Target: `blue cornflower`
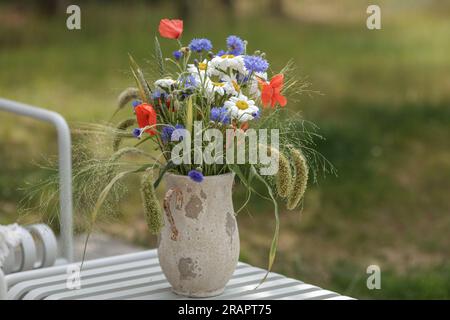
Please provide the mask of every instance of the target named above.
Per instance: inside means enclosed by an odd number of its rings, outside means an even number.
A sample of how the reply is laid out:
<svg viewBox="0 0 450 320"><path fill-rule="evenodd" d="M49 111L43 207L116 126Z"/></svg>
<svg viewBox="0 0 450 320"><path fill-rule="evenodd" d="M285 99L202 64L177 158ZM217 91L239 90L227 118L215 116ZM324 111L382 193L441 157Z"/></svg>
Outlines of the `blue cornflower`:
<svg viewBox="0 0 450 320"><path fill-rule="evenodd" d="M140 128L137 128L133 129L133 134L136 138L140 138L141 136L141 130Z"/></svg>
<svg viewBox="0 0 450 320"><path fill-rule="evenodd" d="M190 75L184 76L181 80L181 82L185 88L190 88L197 87L198 84L196 79L195 78L191 73Z"/></svg>
<svg viewBox="0 0 450 320"><path fill-rule="evenodd" d="M210 119L213 121L218 121L218 120L220 116L220 108L216 107L212 107L214 108L211 108L210 115Z"/></svg>
<svg viewBox="0 0 450 320"><path fill-rule="evenodd" d="M174 130L174 127L169 125L163 127L161 133L161 138L164 144L167 144L170 140L171 137Z"/></svg>
<svg viewBox="0 0 450 320"><path fill-rule="evenodd" d="M244 56L244 64L247 70L251 71L252 72L265 72L268 68L269 64L266 60L258 56Z"/></svg>
<svg viewBox="0 0 450 320"><path fill-rule="evenodd" d="M221 51L218 51L217 56L219 56L219 57L227 53L227 52L223 50L219 50Z"/></svg>
<svg viewBox="0 0 450 320"><path fill-rule="evenodd" d="M158 89L156 89L152 94L152 98L155 100L163 99L164 100L166 96L166 94L162 91Z"/></svg>
<svg viewBox="0 0 450 320"><path fill-rule="evenodd" d="M204 177L202 173L200 171L196 170L192 170L188 172L188 176L194 181L199 183L203 181Z"/></svg>
<svg viewBox="0 0 450 320"><path fill-rule="evenodd" d="M244 53L245 46L244 41L240 38L234 35L230 35L227 39L227 46L229 50L228 53L234 55L240 55Z"/></svg>
<svg viewBox="0 0 450 320"><path fill-rule="evenodd" d="M259 109L258 111L257 111L252 114L253 118L253 120L259 120L261 116L261 113Z"/></svg>
<svg viewBox="0 0 450 320"><path fill-rule="evenodd" d="M178 129L184 129L184 126L180 124L176 124L175 127L171 125L167 125L162 128L161 137L162 140L164 144L166 144L174 138L173 140L177 140L179 141L183 136L179 134L176 134L176 136L173 136L175 130Z"/></svg>
<svg viewBox="0 0 450 320"><path fill-rule="evenodd" d="M181 51L177 50L176 51L172 51L174 52L172 53L174 57L176 60L180 60L183 55L183 53Z"/></svg>
<svg viewBox="0 0 450 320"><path fill-rule="evenodd" d="M196 87L198 83L197 82L197 81L193 75L189 75L185 80L185 84L184 82L185 87Z"/></svg>
<svg viewBox="0 0 450 320"><path fill-rule="evenodd" d="M183 140L185 134L185 130L181 131L174 131L171 136L171 140L174 141L179 141ZM184 129L184 126L180 124L176 124L175 126L175 130L180 129Z"/></svg>
<svg viewBox="0 0 450 320"><path fill-rule="evenodd" d="M225 124L229 124L231 119L230 120L229 111L224 107L213 107L212 109L211 107L210 118L211 120L217 122L219 122Z"/></svg>
<svg viewBox="0 0 450 320"><path fill-rule="evenodd" d="M162 92L160 90L156 89L152 94L152 98L155 100L157 100L161 98L161 96Z"/></svg>
<svg viewBox="0 0 450 320"><path fill-rule="evenodd" d="M141 101L137 100L135 100L132 102L132 106L135 107L136 107L141 104Z"/></svg>
<svg viewBox="0 0 450 320"><path fill-rule="evenodd" d="M212 48L212 44L210 40L203 38L201 39L194 39L190 42L189 47L192 51L198 52L205 51L210 51Z"/></svg>

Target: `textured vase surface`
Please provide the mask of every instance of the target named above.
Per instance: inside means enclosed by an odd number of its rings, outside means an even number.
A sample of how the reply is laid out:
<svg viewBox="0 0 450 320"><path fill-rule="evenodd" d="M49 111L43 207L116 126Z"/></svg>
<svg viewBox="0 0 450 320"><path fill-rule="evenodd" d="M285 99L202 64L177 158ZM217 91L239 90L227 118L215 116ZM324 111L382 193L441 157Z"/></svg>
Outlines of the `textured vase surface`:
<svg viewBox="0 0 450 320"><path fill-rule="evenodd" d="M187 176L169 174L165 175L167 190L164 202L164 226L159 236L158 254L161 267L174 292L181 295L193 297L207 297L221 294L231 277L237 264L239 255L239 235L232 200L233 173L214 176L206 176L202 182L195 182Z"/></svg>

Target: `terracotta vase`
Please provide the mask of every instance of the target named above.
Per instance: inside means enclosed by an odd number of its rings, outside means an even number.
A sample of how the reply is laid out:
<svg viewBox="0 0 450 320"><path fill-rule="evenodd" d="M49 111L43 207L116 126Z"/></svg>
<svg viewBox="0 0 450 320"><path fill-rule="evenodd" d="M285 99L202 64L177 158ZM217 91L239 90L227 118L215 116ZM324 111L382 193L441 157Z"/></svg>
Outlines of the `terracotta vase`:
<svg viewBox="0 0 450 320"><path fill-rule="evenodd" d="M206 176L202 182L195 182L187 176L169 174L165 175L167 191L164 201L164 226L159 236L158 254L161 267L174 292L181 295L193 297L207 297L221 294L234 271L238 261L240 247L238 229L232 202L232 188L234 177L233 173L214 176Z"/></svg>

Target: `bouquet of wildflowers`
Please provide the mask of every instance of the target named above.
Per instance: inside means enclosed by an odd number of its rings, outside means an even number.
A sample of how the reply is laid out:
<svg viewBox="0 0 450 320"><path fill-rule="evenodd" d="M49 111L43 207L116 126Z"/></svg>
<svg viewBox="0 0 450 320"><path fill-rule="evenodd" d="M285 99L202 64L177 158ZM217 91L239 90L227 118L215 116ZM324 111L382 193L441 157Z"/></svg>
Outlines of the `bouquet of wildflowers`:
<svg viewBox="0 0 450 320"><path fill-rule="evenodd" d="M218 175L233 171L247 191L247 199L237 213L248 203L253 193L273 202L276 225L269 256L269 271L274 261L279 231L278 198L286 201L288 209L293 210L301 205L309 174L315 179L317 169L329 170L328 162L313 148L315 137L319 137L315 126L301 119L297 114L287 113L287 96L305 92L306 84L292 76L291 62L279 72L272 72L265 53L259 50L251 51L249 43L237 36L231 34L218 49L206 38L196 38L183 45L181 41L183 22L179 20L162 19L159 26L159 35L164 38L173 39L176 47L171 56L164 58L158 37L155 37L155 62L156 70L151 81L130 55L131 72L137 85L122 92L118 99L118 111L125 110L133 116L122 121L114 127L100 125L82 126L76 132L87 133L113 133L112 153L102 158L84 157L74 165L74 182L76 201L89 208L93 223L101 208L117 200L123 188L118 187L119 181L130 174L141 174L141 195L149 227L153 234L158 234L163 224L162 214L155 190L166 172L189 176L192 180L201 183L205 176ZM263 195L255 184L264 186L267 192ZM133 146L123 146L125 140L134 140ZM143 149L145 145L153 146L150 152ZM142 162L135 162L135 156L144 158Z"/></svg>
<svg viewBox="0 0 450 320"><path fill-rule="evenodd" d="M226 39L226 50L213 51L213 46L210 40L202 38L192 39L188 46L182 46L180 39L182 32L182 21L162 19L159 29L161 37L177 40L179 48L172 53L173 57L163 59L158 39L155 40L157 60L161 77L151 85L146 81L139 67L131 57L132 71L137 83L137 88L128 89L121 96L119 104L120 109L131 99L135 99L133 105L139 127L133 130L133 135L139 139L151 140L158 145L166 161L173 161L173 146L187 134L192 138L192 127L196 121L202 130L215 129L220 131L224 138L232 138L241 133L245 133L250 128L259 126L252 124L261 120L264 107L284 107L288 101L282 92L284 83L284 74L278 74L269 79L267 71L270 66L263 53L257 51L253 54L247 54L247 43L233 34ZM224 150L218 150L213 161L197 161L191 165L190 161L173 168L178 173L187 174L200 182L203 175L217 175L232 170L220 157L228 145L224 144ZM202 144L199 150L191 149L194 153L202 149ZM167 64L173 68L169 71ZM204 131L198 133L204 136ZM188 150L188 160L190 155ZM187 148L191 147L188 143Z"/></svg>

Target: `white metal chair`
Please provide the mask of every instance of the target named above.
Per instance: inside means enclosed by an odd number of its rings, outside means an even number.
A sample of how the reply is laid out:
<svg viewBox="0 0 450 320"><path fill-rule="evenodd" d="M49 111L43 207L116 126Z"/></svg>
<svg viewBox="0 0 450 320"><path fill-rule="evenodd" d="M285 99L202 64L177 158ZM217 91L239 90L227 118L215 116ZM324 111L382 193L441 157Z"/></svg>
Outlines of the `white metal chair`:
<svg viewBox="0 0 450 320"><path fill-rule="evenodd" d="M24 227L20 227L20 231L22 240L20 246L8 256L0 273L0 299L3 298L6 290L6 285L4 273L9 273L20 272L33 269L49 267L58 264L62 264L71 262L73 258L72 210L71 169L71 141L69 128L64 118L58 113L9 100L4 99L0 99L0 110L13 113L43 121L48 122L54 125L57 131L58 139L58 145L60 177L60 213L61 241L62 257L57 260L57 241L51 229L46 224L37 224Z"/></svg>
<svg viewBox="0 0 450 320"><path fill-rule="evenodd" d="M48 267L58 264L67 263L64 258L57 260L57 240L52 230L46 224L33 224L33 225L22 227L17 225L17 230L19 230L21 242L17 248L9 254L4 262L3 268L3 272L7 274L10 273L25 271L39 268Z"/></svg>
<svg viewBox="0 0 450 320"><path fill-rule="evenodd" d="M0 269L0 299L186 299L173 293L159 266L156 250L151 250L86 261L80 270L80 263L73 263L72 199L71 182L71 144L69 127L63 117L57 113L4 99L0 99L0 109L50 122L57 128L59 152L61 230L62 250L62 259L56 260L56 240L51 230L46 225L33 225L22 229L24 235L20 250L19 258L9 257L5 268L9 274L4 274ZM274 273L270 273L265 282L256 288L266 271L240 262L224 293L212 299L311 299L344 300L352 298ZM42 253L37 254L36 245L40 241Z"/></svg>

